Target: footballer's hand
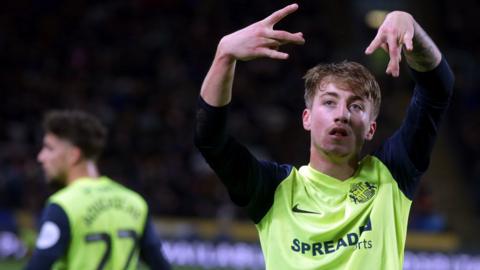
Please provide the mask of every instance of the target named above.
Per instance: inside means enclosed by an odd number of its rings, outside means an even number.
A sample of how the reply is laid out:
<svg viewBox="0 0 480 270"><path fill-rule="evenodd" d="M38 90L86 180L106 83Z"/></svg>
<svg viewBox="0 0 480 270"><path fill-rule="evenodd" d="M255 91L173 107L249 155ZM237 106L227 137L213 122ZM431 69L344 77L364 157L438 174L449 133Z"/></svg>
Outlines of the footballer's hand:
<svg viewBox="0 0 480 270"><path fill-rule="evenodd" d="M225 56L232 60L241 60L246 61L258 58L264 57L283 60L288 58L288 54L283 52L279 51L280 46L289 43L303 45L305 41L301 32L293 33L281 30L274 30L273 26L288 15L298 10L298 4L292 4L273 13L268 17L249 26L223 37L218 46L217 51L217 57Z"/></svg>
<svg viewBox="0 0 480 270"><path fill-rule="evenodd" d="M413 39L415 32L415 25L416 23L414 19L409 13L398 11L393 11L387 15L384 21L378 30L377 34L365 51L366 54L370 54L379 48L381 48L389 54L390 59L386 71L386 73L395 77L399 77L399 64L402 58L402 49L404 45L407 51L413 51Z"/></svg>

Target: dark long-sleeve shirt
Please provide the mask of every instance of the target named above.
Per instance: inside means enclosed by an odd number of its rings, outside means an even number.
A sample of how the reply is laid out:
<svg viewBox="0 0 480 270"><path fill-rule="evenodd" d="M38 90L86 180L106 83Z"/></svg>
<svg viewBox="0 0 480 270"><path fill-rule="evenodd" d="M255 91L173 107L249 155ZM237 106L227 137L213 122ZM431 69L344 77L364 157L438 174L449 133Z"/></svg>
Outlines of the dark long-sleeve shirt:
<svg viewBox="0 0 480 270"><path fill-rule="evenodd" d="M245 206L250 217L256 224L268 211L272 205L276 187L291 173L292 165L280 165L274 162L257 160L246 148L227 133L227 121L229 106L217 107L210 106L200 96L198 104L195 140L196 145L208 163L226 186L233 202L240 206ZM414 92L405 118L400 128L375 151L371 154L379 158L390 169L400 188L408 198L412 199L420 178L427 168L440 123L449 103L453 88L453 75L446 61L444 58L434 70L427 72L418 72L412 69L410 71L415 83Z"/></svg>

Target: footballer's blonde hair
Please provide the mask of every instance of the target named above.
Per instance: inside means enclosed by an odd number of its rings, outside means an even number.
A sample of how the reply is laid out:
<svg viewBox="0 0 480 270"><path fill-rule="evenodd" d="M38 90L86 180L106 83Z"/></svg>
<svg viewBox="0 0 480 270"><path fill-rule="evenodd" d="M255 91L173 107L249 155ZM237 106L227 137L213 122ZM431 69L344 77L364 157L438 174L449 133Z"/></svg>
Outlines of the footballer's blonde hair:
<svg viewBox="0 0 480 270"><path fill-rule="evenodd" d="M322 91L328 83L334 83L343 88L348 89L357 95L363 97L372 102L372 115L374 120L377 117L380 109L381 97L381 92L377 81L368 69L359 63L350 61L341 61L343 62L336 63L320 64L308 70L303 78L305 81L305 95L304 93L305 104L307 108L312 108L313 100L318 91Z"/></svg>

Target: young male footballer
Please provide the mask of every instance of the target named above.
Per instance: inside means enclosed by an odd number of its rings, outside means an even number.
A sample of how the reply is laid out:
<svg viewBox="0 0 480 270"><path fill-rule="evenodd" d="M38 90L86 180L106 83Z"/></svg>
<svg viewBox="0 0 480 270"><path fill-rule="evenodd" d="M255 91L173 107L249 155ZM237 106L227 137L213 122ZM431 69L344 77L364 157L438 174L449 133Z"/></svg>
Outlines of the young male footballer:
<svg viewBox="0 0 480 270"><path fill-rule="evenodd" d="M245 209L258 230L267 270L288 269L402 269L409 210L421 176L427 168L439 125L449 102L453 86L453 76L447 63L437 47L409 13L395 11L388 14L365 53L369 54L382 47L391 57L385 72L395 77L399 76L399 64L403 56L409 66L415 86L413 96L404 120L399 129L374 152L361 158L360 153L365 141L373 138L377 126L376 119L379 112L381 95L377 82L366 68L355 62L345 62L318 65L307 71L305 77L305 108L303 112L303 126L310 134L310 158L308 164L299 168L286 164L281 165L270 161L258 160L242 145L227 134L228 112L232 96L232 85L237 61L248 61L258 58L287 59L289 55L278 50L280 46L288 43L301 44L305 42L303 34L274 29L275 24L299 8L296 4L292 4L249 26L222 38L219 42L214 60L201 88L197 116L195 144L225 185L233 202Z"/></svg>
<svg viewBox="0 0 480 270"><path fill-rule="evenodd" d="M99 120L89 114L79 111L52 111L45 116L44 123L45 132L42 149L37 156L49 181L56 181L67 186L51 196L43 213L40 232L36 244L36 248L26 269L77 269L86 270L109 269L136 269L140 257L153 269L170 269L162 253L160 240L155 232L154 226L148 212L148 206L141 196L105 176L100 175L96 162L105 144L106 130Z"/></svg>

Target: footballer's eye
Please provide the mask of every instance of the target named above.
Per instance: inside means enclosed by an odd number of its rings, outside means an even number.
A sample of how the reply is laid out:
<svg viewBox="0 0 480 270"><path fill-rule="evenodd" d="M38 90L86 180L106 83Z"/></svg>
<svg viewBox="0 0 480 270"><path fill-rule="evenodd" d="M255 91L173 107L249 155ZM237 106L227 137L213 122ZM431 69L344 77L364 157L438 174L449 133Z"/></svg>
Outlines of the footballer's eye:
<svg viewBox="0 0 480 270"><path fill-rule="evenodd" d="M324 100L322 103L322 104L327 106L331 106L335 105L335 102L332 100Z"/></svg>
<svg viewBox="0 0 480 270"><path fill-rule="evenodd" d="M48 151L52 151L53 150L53 146L49 144L44 144L42 148L43 149L47 150Z"/></svg>
<svg viewBox="0 0 480 270"><path fill-rule="evenodd" d="M362 111L364 110L364 106L362 104L356 103L352 103L350 106L350 110L355 111Z"/></svg>

